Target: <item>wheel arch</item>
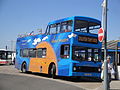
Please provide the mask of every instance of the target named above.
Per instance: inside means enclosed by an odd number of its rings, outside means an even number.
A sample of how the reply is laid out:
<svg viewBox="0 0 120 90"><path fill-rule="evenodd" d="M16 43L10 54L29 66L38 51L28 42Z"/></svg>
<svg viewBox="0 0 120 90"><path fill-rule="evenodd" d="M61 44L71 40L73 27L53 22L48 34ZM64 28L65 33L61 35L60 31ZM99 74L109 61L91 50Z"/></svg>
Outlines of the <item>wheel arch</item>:
<svg viewBox="0 0 120 90"><path fill-rule="evenodd" d="M53 62L52 61L49 65L48 70L48 75L51 68L53 64L54 65L55 65L56 68L56 64Z"/></svg>
<svg viewBox="0 0 120 90"><path fill-rule="evenodd" d="M25 62L26 66L27 66L27 65L26 61L23 61L21 65L21 69L22 71L22 67Z"/></svg>

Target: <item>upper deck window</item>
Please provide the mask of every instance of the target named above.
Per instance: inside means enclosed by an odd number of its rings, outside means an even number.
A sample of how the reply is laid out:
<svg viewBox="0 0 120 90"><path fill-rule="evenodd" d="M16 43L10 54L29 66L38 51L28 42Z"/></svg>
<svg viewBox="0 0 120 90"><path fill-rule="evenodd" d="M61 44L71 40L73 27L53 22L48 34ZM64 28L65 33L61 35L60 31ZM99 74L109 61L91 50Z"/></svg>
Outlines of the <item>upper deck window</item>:
<svg viewBox="0 0 120 90"><path fill-rule="evenodd" d="M70 32L72 29L72 21L66 21L64 22L52 24L47 27L46 34L55 34L59 33Z"/></svg>
<svg viewBox="0 0 120 90"><path fill-rule="evenodd" d="M50 34L56 34L57 32L57 25L56 24L52 24L51 26L50 24Z"/></svg>
<svg viewBox="0 0 120 90"><path fill-rule="evenodd" d="M76 20L75 23L75 31L80 32L93 33L97 34L98 31L96 30L98 29L102 26L101 25L97 23L93 22L91 22L80 20Z"/></svg>
<svg viewBox="0 0 120 90"><path fill-rule="evenodd" d="M60 23L56 23L58 24L53 24L49 26L49 29L48 34L56 34L60 32Z"/></svg>
<svg viewBox="0 0 120 90"><path fill-rule="evenodd" d="M70 32L72 29L72 21L65 21L67 22L62 22L61 25L61 31L59 32Z"/></svg>

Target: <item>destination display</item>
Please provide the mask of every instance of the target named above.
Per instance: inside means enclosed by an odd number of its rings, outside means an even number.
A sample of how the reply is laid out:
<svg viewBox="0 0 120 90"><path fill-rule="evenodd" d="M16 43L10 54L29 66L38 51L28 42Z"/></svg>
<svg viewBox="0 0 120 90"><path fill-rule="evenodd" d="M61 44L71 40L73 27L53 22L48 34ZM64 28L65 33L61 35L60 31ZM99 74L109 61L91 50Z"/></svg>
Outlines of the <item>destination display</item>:
<svg viewBox="0 0 120 90"><path fill-rule="evenodd" d="M78 41L81 42L89 43L96 44L98 43L98 38L94 37L87 36L79 35L78 37Z"/></svg>

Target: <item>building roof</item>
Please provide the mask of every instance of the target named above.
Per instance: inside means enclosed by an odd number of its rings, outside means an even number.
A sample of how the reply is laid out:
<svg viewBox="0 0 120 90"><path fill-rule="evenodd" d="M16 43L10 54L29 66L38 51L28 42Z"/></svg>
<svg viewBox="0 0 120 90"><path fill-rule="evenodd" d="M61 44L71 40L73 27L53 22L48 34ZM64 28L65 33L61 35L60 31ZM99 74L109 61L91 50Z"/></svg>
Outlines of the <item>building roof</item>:
<svg viewBox="0 0 120 90"><path fill-rule="evenodd" d="M111 41L107 41L107 49L116 49L119 41L120 44L120 40L109 40ZM104 41L102 44L102 49L104 49ZM120 49L120 45L119 48L117 49Z"/></svg>

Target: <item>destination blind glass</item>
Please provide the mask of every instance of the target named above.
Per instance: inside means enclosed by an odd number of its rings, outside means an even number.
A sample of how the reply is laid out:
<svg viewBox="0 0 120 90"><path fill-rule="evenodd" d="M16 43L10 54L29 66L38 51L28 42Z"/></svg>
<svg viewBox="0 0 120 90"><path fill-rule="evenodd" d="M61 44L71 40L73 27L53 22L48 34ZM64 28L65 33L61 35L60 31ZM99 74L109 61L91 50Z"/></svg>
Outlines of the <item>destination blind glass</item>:
<svg viewBox="0 0 120 90"><path fill-rule="evenodd" d="M81 42L89 43L96 44L98 43L98 38L94 37L87 36L79 35L78 37L78 41Z"/></svg>

